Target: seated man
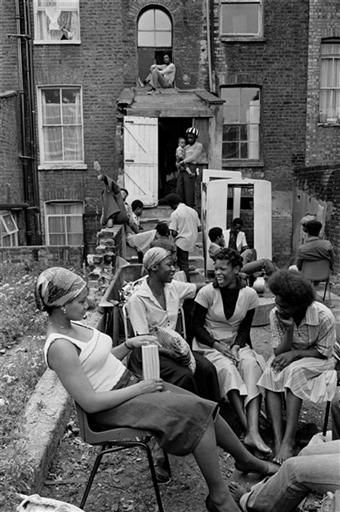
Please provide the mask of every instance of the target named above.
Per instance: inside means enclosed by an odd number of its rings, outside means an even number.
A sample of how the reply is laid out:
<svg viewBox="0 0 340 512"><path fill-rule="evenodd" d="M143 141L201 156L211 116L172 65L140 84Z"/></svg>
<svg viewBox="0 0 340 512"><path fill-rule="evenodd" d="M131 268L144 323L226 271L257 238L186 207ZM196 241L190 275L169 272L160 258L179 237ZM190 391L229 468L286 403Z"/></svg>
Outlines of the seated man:
<svg viewBox="0 0 340 512"><path fill-rule="evenodd" d="M97 178L104 183L105 187L102 191L102 212L100 221L102 226L105 227L112 228L114 224L125 224L128 220L128 215L124 203L124 198L122 194L122 190L114 180L101 172L101 167L98 161L94 161L94 170L98 173Z"/></svg>
<svg viewBox="0 0 340 512"><path fill-rule="evenodd" d="M150 248L150 245L154 238L156 233L155 229L144 231L141 225L141 218L143 210L144 205L142 201L135 199L131 204L131 210L128 221L127 226L127 236L126 240L128 245L133 248L136 249L138 257L138 262L142 263L144 253Z"/></svg>
<svg viewBox="0 0 340 512"><path fill-rule="evenodd" d="M329 492L334 492L340 489L339 471L340 467L340 441L331 441L321 444L308 446L301 451L298 456L287 459L276 474L254 485L249 492L239 484L231 483L229 487L235 501L239 501L242 512L292 512L296 510L299 504L310 492L324 493Z"/></svg>
<svg viewBox="0 0 340 512"><path fill-rule="evenodd" d="M149 84L153 90L161 88L169 88L173 87L174 79L175 81L176 68L174 64L171 60L169 55L165 54L163 57L164 64L159 65L153 64L150 69L150 73L146 79L145 82Z"/></svg>
<svg viewBox="0 0 340 512"><path fill-rule="evenodd" d="M225 241L222 228L218 227L214 227L209 230L208 235L210 242L211 242L208 248L208 252L209 258L207 262L207 273L208 277L214 277L214 266L215 256L221 249L225 247Z"/></svg>
<svg viewBox="0 0 340 512"><path fill-rule="evenodd" d="M334 259L334 252L333 247L330 241L321 239L319 236L322 226L321 222L313 219L308 221L304 226L304 231L306 232L307 236L304 244L300 245L297 251L296 258L296 266L298 270L302 269L303 261L316 261L325 259L329 261L331 270L333 269Z"/></svg>

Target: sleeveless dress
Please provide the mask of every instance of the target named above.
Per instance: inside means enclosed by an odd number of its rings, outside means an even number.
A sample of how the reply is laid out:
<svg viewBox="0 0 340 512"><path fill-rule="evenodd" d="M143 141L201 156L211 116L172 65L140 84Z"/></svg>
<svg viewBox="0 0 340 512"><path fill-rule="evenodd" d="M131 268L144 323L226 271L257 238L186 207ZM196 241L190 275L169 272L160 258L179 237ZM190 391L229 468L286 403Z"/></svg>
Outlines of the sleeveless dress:
<svg viewBox="0 0 340 512"><path fill-rule="evenodd" d="M93 414L89 414L89 420L99 428L128 427L147 430L153 433L158 440L160 446L170 454L185 455L193 451L205 432L212 418L214 419L218 411L218 405L214 402L203 399L187 391L170 384L165 383L163 392L146 393L135 397L115 407ZM82 342L76 339L57 333L53 333L48 336L44 348L45 360L48 366L48 350L55 339L66 339L80 349L79 359L83 369L95 390L99 392L112 390L121 380L126 371L125 365L111 353L112 344L111 338L92 327L93 333L91 339L87 342ZM110 369L114 372L110 375Z"/></svg>

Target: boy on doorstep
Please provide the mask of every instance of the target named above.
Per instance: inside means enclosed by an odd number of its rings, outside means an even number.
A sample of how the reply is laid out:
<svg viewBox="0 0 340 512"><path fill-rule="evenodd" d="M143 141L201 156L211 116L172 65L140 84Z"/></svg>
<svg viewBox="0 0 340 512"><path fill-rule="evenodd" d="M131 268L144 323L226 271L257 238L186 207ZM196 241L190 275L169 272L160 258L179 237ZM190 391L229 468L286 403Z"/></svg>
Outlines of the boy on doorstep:
<svg viewBox="0 0 340 512"><path fill-rule="evenodd" d="M214 266L215 256L221 249L225 247L225 241L223 232L222 228L218 227L213 227L208 231L208 236L211 242L208 249L208 253L209 257L207 263L207 277L214 277Z"/></svg>
<svg viewBox="0 0 340 512"><path fill-rule="evenodd" d="M136 249L139 263L142 263L144 253L150 248L150 245L153 240L155 236L156 231L155 229L144 231L141 225L141 218L143 210L144 205L142 201L135 199L131 204L131 208L132 212L129 217L127 225L127 236L126 240L128 245L133 248Z"/></svg>
<svg viewBox="0 0 340 512"><path fill-rule="evenodd" d="M168 251L171 254L174 265L177 259L176 252L176 246L174 241L171 236L169 227L167 222L159 222L156 226L156 234L154 239L151 244L151 248L156 247L161 247Z"/></svg>

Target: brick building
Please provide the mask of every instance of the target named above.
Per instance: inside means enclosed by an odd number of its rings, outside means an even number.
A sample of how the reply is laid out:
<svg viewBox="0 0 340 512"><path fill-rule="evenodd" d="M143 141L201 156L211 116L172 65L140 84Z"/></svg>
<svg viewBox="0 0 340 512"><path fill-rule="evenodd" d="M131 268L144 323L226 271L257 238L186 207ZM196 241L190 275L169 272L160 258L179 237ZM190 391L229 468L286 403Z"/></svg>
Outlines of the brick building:
<svg viewBox="0 0 340 512"><path fill-rule="evenodd" d="M308 48L308 64L306 114L306 156L304 164L299 164L295 170L295 180L293 213L294 247L298 242L298 223L301 213L308 211L316 214L320 221L324 224L326 237L331 240L336 250L336 271L340 270L340 138L340 82L339 78L340 60L340 4L335 0L310 0Z"/></svg>
<svg viewBox="0 0 340 512"><path fill-rule="evenodd" d="M318 2L310 0L220 0L154 0L106 0L17 0L18 4L30 5L35 102L36 168L38 176L43 242L57 245L82 243L84 231L87 236L86 242L92 244L101 202L100 195L101 187L92 168L93 160L99 160L105 172L126 182L132 160L127 153L127 139L134 139L137 132L130 133L132 121L139 125L153 158L144 163L140 151L133 175L133 182L138 178L137 165L148 167L148 178L155 191L156 200L169 190L177 139L192 123L199 127L206 154L205 164L210 168L241 171L244 177L271 180L273 197L273 255L279 264L285 263L291 254L294 172L296 168L315 163L311 159L311 150L320 137L308 130L314 102L310 62L314 62L312 38L318 24L310 15ZM161 63L164 53L169 53L176 66L175 88L150 97L140 87L153 60ZM241 205L242 214L251 222L252 197L245 197ZM4 37L2 43L14 49L16 41L10 42ZM12 25L16 10L12 7ZM147 194L141 189L141 200ZM326 139L321 144L326 152Z"/></svg>

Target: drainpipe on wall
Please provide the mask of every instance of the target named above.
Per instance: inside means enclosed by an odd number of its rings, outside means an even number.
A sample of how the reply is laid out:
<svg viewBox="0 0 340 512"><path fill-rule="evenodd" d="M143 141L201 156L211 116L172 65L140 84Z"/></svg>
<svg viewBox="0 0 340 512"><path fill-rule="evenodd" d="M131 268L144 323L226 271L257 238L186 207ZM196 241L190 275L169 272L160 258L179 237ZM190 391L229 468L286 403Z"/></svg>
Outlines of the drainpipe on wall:
<svg viewBox="0 0 340 512"><path fill-rule="evenodd" d="M8 35L17 38L17 47L19 92L20 119L21 129L21 153L20 157L22 164L23 172L24 194L24 200L29 206L25 209L26 225L26 236L28 245L37 245L41 244L41 235L39 209L39 194L37 174L36 159L35 131L33 114L34 108L32 58L32 40L30 26L30 19L29 6L26 0L15 0L15 16L17 33Z"/></svg>
<svg viewBox="0 0 340 512"><path fill-rule="evenodd" d="M212 67L212 58L211 25L211 19L212 19L210 11L210 0L206 0L206 13L207 35L207 46L208 66L209 88L210 92L216 92L214 75Z"/></svg>

